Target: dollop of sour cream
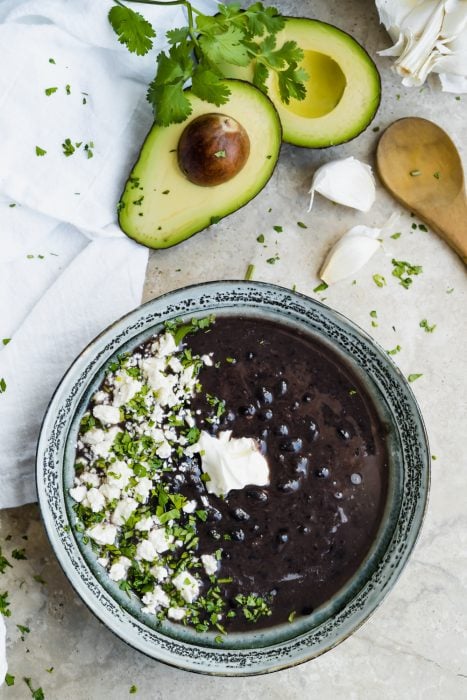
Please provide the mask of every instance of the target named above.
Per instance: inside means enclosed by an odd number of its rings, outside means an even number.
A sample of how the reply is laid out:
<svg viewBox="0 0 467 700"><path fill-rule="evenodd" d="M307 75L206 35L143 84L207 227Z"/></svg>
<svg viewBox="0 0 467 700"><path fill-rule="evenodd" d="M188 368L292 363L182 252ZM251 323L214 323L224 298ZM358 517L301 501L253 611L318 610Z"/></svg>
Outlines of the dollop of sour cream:
<svg viewBox="0 0 467 700"><path fill-rule="evenodd" d="M206 486L207 491L218 496L226 496L232 489L241 489L248 485L264 486L269 484L269 468L266 458L260 453L256 441L252 438L231 438L232 431L222 431L215 437L202 430L198 443L202 464L202 471L209 476Z"/></svg>

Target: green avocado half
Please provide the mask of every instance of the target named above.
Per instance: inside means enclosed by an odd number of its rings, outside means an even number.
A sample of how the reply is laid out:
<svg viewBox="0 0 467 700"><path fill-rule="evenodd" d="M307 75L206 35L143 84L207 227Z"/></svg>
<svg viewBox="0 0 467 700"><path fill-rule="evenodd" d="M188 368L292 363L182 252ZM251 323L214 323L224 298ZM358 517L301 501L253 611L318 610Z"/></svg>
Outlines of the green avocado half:
<svg viewBox="0 0 467 700"><path fill-rule="evenodd" d="M257 195L271 177L278 159L282 137L280 118L270 99L251 84L238 80L226 80L231 92L228 103L219 107L203 102L189 91L185 92L194 110L187 121L165 127L154 125L148 134L126 184L118 205L118 215L120 227L129 237L146 246L153 248L166 248L177 244L240 208ZM195 119L208 114L223 114L238 122L246 130L249 140L249 155L241 170L228 181L212 186L204 186L192 183L180 169L177 150L180 139L186 127Z"/></svg>
<svg viewBox="0 0 467 700"><path fill-rule="evenodd" d="M284 141L295 145L313 148L333 146L350 140L363 131L373 119L380 103L381 87L380 76L374 63L363 47L351 36L332 25L316 20L304 18L286 18L285 26L277 35L277 47L290 40L295 41L305 54L301 65L309 75L306 85L307 94L303 102L292 98L289 104L282 103L279 93L277 77L271 72L267 82L268 95L276 107L282 123ZM227 77L252 81L254 64L245 68L224 65L220 68Z"/></svg>

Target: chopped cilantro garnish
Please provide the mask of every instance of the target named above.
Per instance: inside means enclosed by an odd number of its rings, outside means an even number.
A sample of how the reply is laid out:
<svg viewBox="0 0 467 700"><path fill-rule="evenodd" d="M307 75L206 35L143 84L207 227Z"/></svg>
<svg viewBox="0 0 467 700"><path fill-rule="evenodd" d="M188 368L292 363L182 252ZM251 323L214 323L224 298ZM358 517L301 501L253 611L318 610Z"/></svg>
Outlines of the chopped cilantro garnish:
<svg viewBox="0 0 467 700"><path fill-rule="evenodd" d="M437 171L433 173L433 177L437 178L435 179L440 179L440 173L441 172Z"/></svg>
<svg viewBox="0 0 467 700"><path fill-rule="evenodd" d="M15 681L15 676L12 675L7 673L5 676L5 682L8 687L10 687L14 685Z"/></svg>
<svg viewBox="0 0 467 700"><path fill-rule="evenodd" d="M375 318L377 318L377 311L375 310L371 310L370 313L370 317Z"/></svg>
<svg viewBox="0 0 467 700"><path fill-rule="evenodd" d="M301 228L306 229L308 228L306 224L300 221L298 221L297 224L297 226Z"/></svg>
<svg viewBox="0 0 467 700"><path fill-rule="evenodd" d="M1 614L6 617L10 617L11 615L11 610L9 609L10 603L8 600L8 591L7 591L3 593L0 593L0 614Z"/></svg>
<svg viewBox="0 0 467 700"><path fill-rule="evenodd" d="M269 264L274 264L280 259L278 254L277 253L272 257L269 258L265 261Z"/></svg>
<svg viewBox="0 0 467 700"><path fill-rule="evenodd" d="M258 243L264 243L265 239L265 238L264 234L260 234L256 239Z"/></svg>
<svg viewBox="0 0 467 700"><path fill-rule="evenodd" d="M69 95L71 94L71 87L68 83L65 87L66 94Z"/></svg>
<svg viewBox="0 0 467 700"><path fill-rule="evenodd" d="M313 289L313 292L318 293L324 291L328 288L328 284L324 282L323 282Z"/></svg>
<svg viewBox="0 0 467 700"><path fill-rule="evenodd" d="M44 156L47 152L46 150L36 145L35 150L36 156Z"/></svg>
<svg viewBox="0 0 467 700"><path fill-rule="evenodd" d="M279 233L283 232L283 227L278 225L274 225L276 226L273 226L273 230Z"/></svg>
<svg viewBox="0 0 467 700"><path fill-rule="evenodd" d="M24 677L23 679L26 684L28 687L31 693L32 700L45 700L45 696L43 691L41 687L37 688L38 689L33 689L31 681L31 678Z"/></svg>
<svg viewBox="0 0 467 700"><path fill-rule="evenodd" d="M415 373L408 375L408 381L412 383L413 382L417 380L419 378L423 376L423 374L420 374Z"/></svg>
<svg viewBox="0 0 467 700"><path fill-rule="evenodd" d="M54 59L55 58L49 58L48 61L50 64L54 64L56 63Z"/></svg>
<svg viewBox="0 0 467 700"><path fill-rule="evenodd" d="M399 279L399 283L406 289L408 289L412 283L412 276L419 275L423 270L422 266L414 265L405 261L400 261L392 258L392 263L393 267L392 274L395 277Z"/></svg>
<svg viewBox="0 0 467 700"><path fill-rule="evenodd" d="M423 232L428 232L428 231L427 227L423 224L419 224L417 228Z"/></svg>
<svg viewBox="0 0 467 700"><path fill-rule="evenodd" d="M397 232L393 234L389 237L391 238L395 240L396 240L401 237L401 232Z"/></svg>
<svg viewBox="0 0 467 700"><path fill-rule="evenodd" d="M5 380L2 376L2 378L0 378L0 394L5 392L7 387L7 385Z"/></svg>
<svg viewBox="0 0 467 700"><path fill-rule="evenodd" d="M62 143L62 147L63 153L66 157L68 157L74 154L76 149L69 138L68 138Z"/></svg>
<svg viewBox="0 0 467 700"><path fill-rule="evenodd" d="M226 156L226 151L224 150L220 150L216 152L215 151L214 156L217 158L225 158Z"/></svg>
<svg viewBox="0 0 467 700"><path fill-rule="evenodd" d="M129 690L129 694L136 694L137 692L137 687L136 685L132 685Z"/></svg>
<svg viewBox="0 0 467 700"><path fill-rule="evenodd" d="M3 556L1 546L0 549L0 573L3 574L5 573L6 567L8 567L12 568L12 566L5 556Z"/></svg>
<svg viewBox="0 0 467 700"><path fill-rule="evenodd" d="M25 553L25 549L14 549L11 555L14 559L19 560L26 560L27 558Z"/></svg>
<svg viewBox="0 0 467 700"><path fill-rule="evenodd" d="M44 90L46 96L49 96L58 91L58 87L49 87Z"/></svg>
<svg viewBox="0 0 467 700"><path fill-rule="evenodd" d="M296 611L292 611L289 615L288 617L288 621L289 623L293 622L296 616Z"/></svg>
<svg viewBox="0 0 467 700"><path fill-rule="evenodd" d="M2 343L5 347L11 340L11 338L3 338L2 341Z"/></svg>
<svg viewBox="0 0 467 700"><path fill-rule="evenodd" d="M396 347L391 350L387 350L387 354L389 355L393 355L397 354L401 351L401 347L402 346L398 345Z"/></svg>
<svg viewBox="0 0 467 700"><path fill-rule="evenodd" d="M246 271L245 276L245 280L249 281L250 280L252 279L255 269L255 267L253 264L249 264Z"/></svg>
<svg viewBox="0 0 467 700"><path fill-rule="evenodd" d="M210 225L215 225L219 223L222 217L220 216L214 215L216 216L212 216L210 220Z"/></svg>
<svg viewBox="0 0 467 700"><path fill-rule="evenodd" d="M427 320L428 319L424 319L420 321L419 326L424 329L426 333L431 333L435 330L436 326L436 324L434 324L430 325Z"/></svg>
<svg viewBox="0 0 467 700"><path fill-rule="evenodd" d="M386 285L386 281L384 277L380 274L377 273L372 276L373 280L377 286L381 288L382 287Z"/></svg>

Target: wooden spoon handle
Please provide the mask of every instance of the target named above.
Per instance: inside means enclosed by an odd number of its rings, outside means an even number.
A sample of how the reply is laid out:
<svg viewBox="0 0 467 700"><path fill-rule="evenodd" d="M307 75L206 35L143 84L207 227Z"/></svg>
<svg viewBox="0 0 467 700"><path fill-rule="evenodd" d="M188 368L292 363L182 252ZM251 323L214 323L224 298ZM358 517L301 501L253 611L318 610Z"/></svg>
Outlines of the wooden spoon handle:
<svg viewBox="0 0 467 700"><path fill-rule="evenodd" d="M442 208L433 208L428 217L425 211L420 216L436 233L442 237L467 265L467 201L464 192L461 192L452 203Z"/></svg>

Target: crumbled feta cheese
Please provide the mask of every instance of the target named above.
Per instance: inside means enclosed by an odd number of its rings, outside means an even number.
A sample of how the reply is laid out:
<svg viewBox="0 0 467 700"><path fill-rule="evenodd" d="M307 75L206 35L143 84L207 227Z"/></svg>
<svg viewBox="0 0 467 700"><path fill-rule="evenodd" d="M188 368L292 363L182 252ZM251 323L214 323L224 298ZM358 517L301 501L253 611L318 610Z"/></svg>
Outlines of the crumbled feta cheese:
<svg viewBox="0 0 467 700"><path fill-rule="evenodd" d="M131 377L124 371L118 371L115 376L114 386L113 405L117 407L123 406L133 399L136 394L140 391L143 385L140 381Z"/></svg>
<svg viewBox="0 0 467 700"><path fill-rule="evenodd" d="M134 493L139 496L145 501L146 501L152 488L153 484L152 480L147 477L142 477L134 488Z"/></svg>
<svg viewBox="0 0 467 700"><path fill-rule="evenodd" d="M96 405L93 409L93 413L94 417L98 419L101 423L111 425L119 423L121 419L120 409L114 406L106 405Z"/></svg>
<svg viewBox="0 0 467 700"><path fill-rule="evenodd" d="M121 489L111 484L107 483L100 484L99 490L104 497L107 501L111 501L115 499L120 499Z"/></svg>
<svg viewBox="0 0 467 700"><path fill-rule="evenodd" d="M161 607L167 608L170 604L170 600L168 596L163 589L159 586L154 586L153 591L145 594L142 599L143 603L145 603L145 608L144 606L141 611L153 614Z"/></svg>
<svg viewBox="0 0 467 700"><path fill-rule="evenodd" d="M185 617L186 613L186 609L184 608L178 608L170 607L168 610L168 617L176 621L180 621L181 620Z"/></svg>
<svg viewBox="0 0 467 700"><path fill-rule="evenodd" d="M160 357L165 357L172 354L178 349L173 336L170 332L166 332L157 339L153 346L155 353Z"/></svg>
<svg viewBox="0 0 467 700"><path fill-rule="evenodd" d="M97 563L104 568L106 568L109 562L109 557L107 556L103 557L101 557L97 559Z"/></svg>
<svg viewBox="0 0 467 700"><path fill-rule="evenodd" d="M119 581L126 578L128 570L131 565L131 560L126 557L122 556L114 562L110 568L109 573L109 577L114 581Z"/></svg>
<svg viewBox="0 0 467 700"><path fill-rule="evenodd" d="M143 540L139 542L136 548L136 560L143 560L151 562L154 560L157 554L156 550L151 542L147 540Z"/></svg>
<svg viewBox="0 0 467 700"><path fill-rule="evenodd" d="M183 370L183 366L179 359L175 356L174 356L172 357L171 357L168 363L168 367L175 373L177 374L181 372Z"/></svg>
<svg viewBox="0 0 467 700"><path fill-rule="evenodd" d="M99 391L94 394L94 395L92 399L95 404L101 404L105 403L108 399L108 394L103 391Z"/></svg>
<svg viewBox="0 0 467 700"><path fill-rule="evenodd" d="M158 582L162 582L162 581L166 580L169 574L167 568L163 566L159 565L156 565L150 568L150 572Z"/></svg>
<svg viewBox="0 0 467 700"><path fill-rule="evenodd" d="M206 574L210 576L216 573L218 566L218 561L215 556L209 554L201 555L201 561L205 570Z"/></svg>
<svg viewBox="0 0 467 700"><path fill-rule="evenodd" d="M168 536L164 528L156 528L151 530L148 536L148 539L151 543L155 549L156 553L162 553L168 550L170 545L174 540L173 536Z"/></svg>
<svg viewBox="0 0 467 700"><path fill-rule="evenodd" d="M138 506L138 502L132 498L129 498L119 501L116 507L111 516L111 522L116 525L120 526L124 524L136 509Z"/></svg>
<svg viewBox="0 0 467 700"><path fill-rule="evenodd" d="M93 487L87 492L86 496L83 500L83 505L90 508L94 513L99 512L104 508L105 504L105 499L98 489Z"/></svg>
<svg viewBox="0 0 467 700"><path fill-rule="evenodd" d="M108 457L112 446L116 436L121 430L117 427L112 427L107 431L97 428L93 428L85 433L82 437L83 442L89 445L95 454L102 457Z"/></svg>
<svg viewBox="0 0 467 700"><path fill-rule="evenodd" d="M164 416L164 412L162 408L159 404L156 404L151 414L151 420L156 424L160 424L163 420Z"/></svg>
<svg viewBox="0 0 467 700"><path fill-rule="evenodd" d="M213 361L210 355L204 354L206 355L202 355L201 358L202 360L205 365L210 367L213 366Z"/></svg>
<svg viewBox="0 0 467 700"><path fill-rule="evenodd" d="M186 571L183 571L172 579L172 582L175 587L180 593L181 597L188 603L192 603L198 596L200 586L199 581Z"/></svg>
<svg viewBox="0 0 467 700"><path fill-rule="evenodd" d="M162 459L166 459L170 457L172 453L172 449L170 445L167 441L165 441L158 447L156 451L156 455Z"/></svg>
<svg viewBox="0 0 467 700"><path fill-rule="evenodd" d="M86 534L98 544L101 545L110 545L114 544L116 538L117 532L117 527L111 524L103 522L104 523L98 523L94 525L86 531Z"/></svg>
<svg viewBox="0 0 467 700"><path fill-rule="evenodd" d="M189 500L182 508L182 510L187 513L192 513L196 510L197 506L197 504L196 500Z"/></svg>
<svg viewBox="0 0 467 700"><path fill-rule="evenodd" d="M112 486L116 486L117 488L124 489L128 484L130 479L133 475L133 471L131 469L125 462L121 461L117 461L110 465L107 475L107 483Z"/></svg>
<svg viewBox="0 0 467 700"><path fill-rule="evenodd" d="M144 517L142 518L136 523L135 528L139 531L147 531L151 530L151 529L155 523L155 519L152 515L148 517Z"/></svg>
<svg viewBox="0 0 467 700"><path fill-rule="evenodd" d="M87 492L87 488L83 483L82 485L74 487L69 489L69 493L70 495L76 502L81 503L85 497Z"/></svg>
<svg viewBox="0 0 467 700"><path fill-rule="evenodd" d="M95 472L83 471L79 477L80 482L88 486L97 488L100 483L100 478Z"/></svg>

